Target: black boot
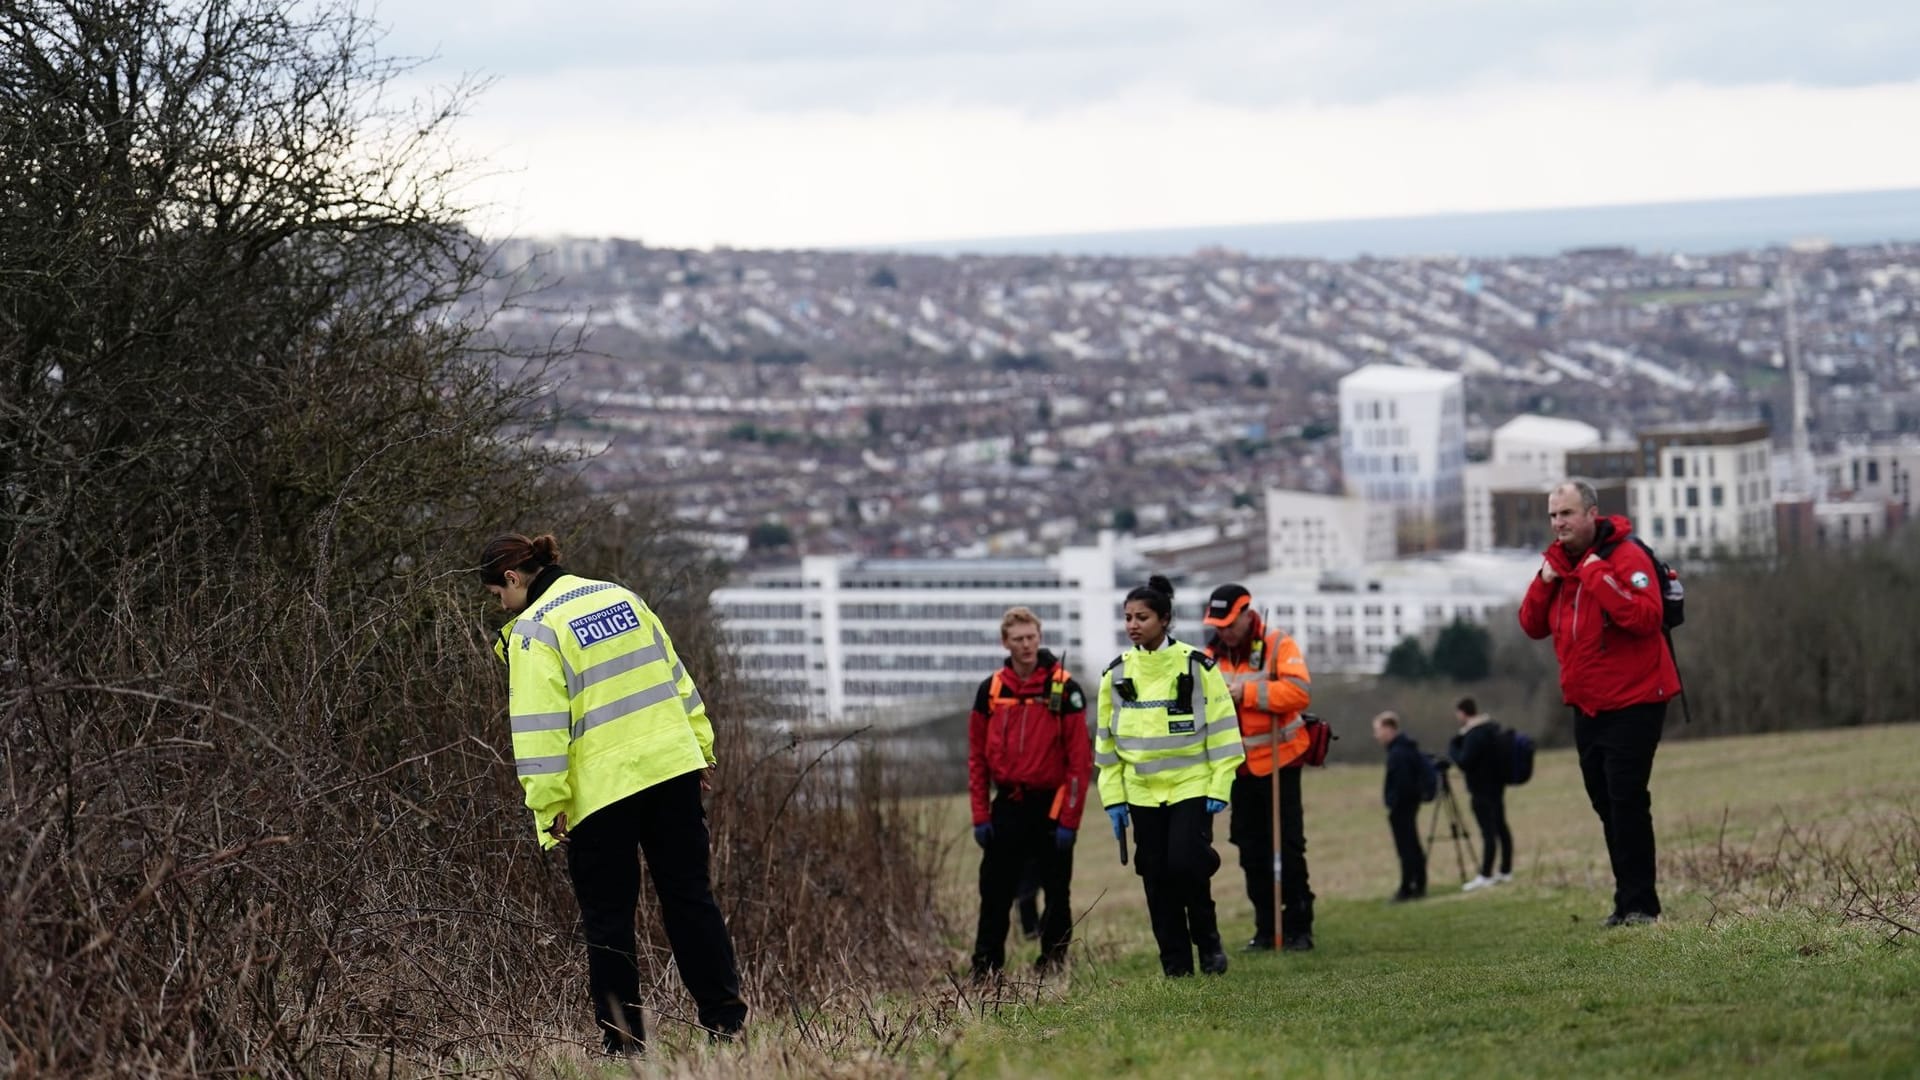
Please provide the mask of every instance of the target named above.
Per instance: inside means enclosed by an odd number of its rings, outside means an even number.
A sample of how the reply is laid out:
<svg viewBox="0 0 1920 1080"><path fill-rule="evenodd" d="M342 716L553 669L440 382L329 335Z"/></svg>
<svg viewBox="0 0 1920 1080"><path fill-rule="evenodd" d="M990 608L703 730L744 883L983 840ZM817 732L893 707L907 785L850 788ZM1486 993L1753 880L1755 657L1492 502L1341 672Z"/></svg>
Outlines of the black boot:
<svg viewBox="0 0 1920 1080"><path fill-rule="evenodd" d="M1228 970L1228 959L1221 941L1217 935L1209 940L1199 944L1200 970L1208 975L1222 975Z"/></svg>

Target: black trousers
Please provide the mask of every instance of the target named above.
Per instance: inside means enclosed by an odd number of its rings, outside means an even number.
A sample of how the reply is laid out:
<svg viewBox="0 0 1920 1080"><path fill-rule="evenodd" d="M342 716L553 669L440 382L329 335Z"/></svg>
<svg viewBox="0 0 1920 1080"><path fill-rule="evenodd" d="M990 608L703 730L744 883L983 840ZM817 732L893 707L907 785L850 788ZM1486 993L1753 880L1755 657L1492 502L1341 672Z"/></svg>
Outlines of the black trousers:
<svg viewBox="0 0 1920 1080"><path fill-rule="evenodd" d="M587 944L589 990L606 1047L614 1051L643 1044L634 924L640 891L640 869L635 847L643 854L660 903L664 925L681 977L695 1000L700 1023L711 1031L733 1033L743 1026L746 1016L732 943L709 882L709 840L697 771L661 782L593 813L570 831L567 859Z"/></svg>
<svg viewBox="0 0 1920 1080"><path fill-rule="evenodd" d="M1663 701L1589 715L1575 710L1575 741L1584 783L1591 804L1602 823L1616 885L1614 900L1615 914L1660 914L1661 908L1656 889L1656 855L1649 786L1654 756L1661 738L1668 703Z"/></svg>
<svg viewBox="0 0 1920 1080"><path fill-rule="evenodd" d="M1018 800L1003 792L995 796L990 808L992 835L983 853L979 874L980 908L972 964L975 973L983 974L1004 968L1010 909L1023 875L1030 866L1037 867L1047 903L1041 919L1041 957L1046 963L1064 960L1071 937L1070 884L1072 872L1072 849L1060 850L1056 843L1056 822L1049 817L1054 792L1025 791Z"/></svg>
<svg viewBox="0 0 1920 1080"><path fill-rule="evenodd" d="M1266 776L1236 776L1232 787L1229 841L1239 848L1239 862L1245 878L1248 897L1254 909L1256 937L1270 942L1274 935L1272 864L1272 775ZM1307 863L1301 787L1302 768L1296 765L1279 770L1281 812L1282 936L1289 938L1312 931L1313 900Z"/></svg>
<svg viewBox="0 0 1920 1080"><path fill-rule="evenodd" d="M1482 856L1479 873L1483 877L1491 877L1494 872L1497 851L1499 872L1509 874L1513 871L1513 843L1504 808L1505 785L1498 785L1486 791L1472 791L1470 799L1471 809L1482 836Z"/></svg>
<svg viewBox="0 0 1920 1080"><path fill-rule="evenodd" d="M1210 891L1210 879L1220 866L1220 859L1213 847L1213 819L1206 811L1204 798L1197 797L1162 806L1132 806L1130 812L1134 830L1136 872L1141 875L1163 971L1169 975L1188 975L1194 972L1196 947L1204 952L1221 950L1215 906Z"/></svg>
<svg viewBox="0 0 1920 1080"><path fill-rule="evenodd" d="M1423 896L1427 888L1427 860L1419 837L1417 821L1421 803L1414 803L1409 806L1389 811L1388 818L1401 868L1400 895Z"/></svg>

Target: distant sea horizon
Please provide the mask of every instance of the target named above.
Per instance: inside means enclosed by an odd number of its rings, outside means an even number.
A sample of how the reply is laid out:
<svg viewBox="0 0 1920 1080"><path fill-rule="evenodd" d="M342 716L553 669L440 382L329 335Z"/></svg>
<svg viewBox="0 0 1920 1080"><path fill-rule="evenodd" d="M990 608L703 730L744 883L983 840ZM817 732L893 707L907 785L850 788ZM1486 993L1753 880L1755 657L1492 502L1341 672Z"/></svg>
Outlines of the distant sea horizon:
<svg viewBox="0 0 1920 1080"><path fill-rule="evenodd" d="M952 255L1184 256L1214 246L1258 257L1335 259L1437 256L1502 257L1552 256L1578 248L1627 247L1637 251L1704 255L1821 240L1840 245L1920 241L1920 189L1889 190L1355 219L1179 227L1070 234L999 237L862 246L869 250Z"/></svg>

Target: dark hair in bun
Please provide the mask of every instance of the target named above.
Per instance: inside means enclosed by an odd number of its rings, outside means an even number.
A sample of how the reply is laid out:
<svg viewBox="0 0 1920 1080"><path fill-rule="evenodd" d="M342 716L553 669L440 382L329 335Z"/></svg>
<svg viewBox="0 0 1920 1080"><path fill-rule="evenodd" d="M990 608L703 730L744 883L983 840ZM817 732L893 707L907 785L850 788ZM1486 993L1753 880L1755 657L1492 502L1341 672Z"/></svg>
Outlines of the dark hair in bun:
<svg viewBox="0 0 1920 1080"><path fill-rule="evenodd" d="M1137 601L1145 605L1164 621L1170 624L1172 620L1172 600L1174 592L1174 586L1163 574L1152 574L1145 585L1134 588L1126 595L1125 602L1129 603Z"/></svg>
<svg viewBox="0 0 1920 1080"><path fill-rule="evenodd" d="M496 536L487 542L481 554L478 573L484 583L492 585L504 585L506 571L536 572L559 561L560 550L556 539L550 532L531 539L522 534L511 533Z"/></svg>

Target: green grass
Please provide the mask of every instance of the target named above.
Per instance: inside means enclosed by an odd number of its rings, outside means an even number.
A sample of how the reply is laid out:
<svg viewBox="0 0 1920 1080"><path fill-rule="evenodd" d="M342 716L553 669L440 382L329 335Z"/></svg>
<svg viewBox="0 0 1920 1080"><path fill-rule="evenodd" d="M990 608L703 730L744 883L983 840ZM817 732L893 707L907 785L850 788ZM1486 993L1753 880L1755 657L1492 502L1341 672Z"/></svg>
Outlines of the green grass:
<svg viewBox="0 0 1920 1080"><path fill-rule="evenodd" d="M1238 958L1225 977L1166 980L1143 951L1077 979L1063 1001L1001 1016L976 1028L957 1050L969 1075L1313 1075L1360 1076L1725 1075L1737 1069L1782 1076L1816 1072L1896 1076L1920 1072L1920 966L1910 949L1887 948L1873 935L1803 915L1742 919L1716 929L1685 917L1656 928L1604 930L1594 922L1595 903L1589 896L1522 889L1397 906L1351 900L1328 905L1322 946L1312 954Z"/></svg>
<svg viewBox="0 0 1920 1080"><path fill-rule="evenodd" d="M1755 288L1726 288L1722 289L1676 289L1624 291L1614 295L1614 299L1622 303L1631 304L1651 303L1672 306L1682 306L1731 301L1748 301L1762 296L1766 290Z"/></svg>
<svg viewBox="0 0 1920 1080"><path fill-rule="evenodd" d="M1569 752L1542 753L1534 782L1509 794L1519 856L1516 884L1463 895L1444 834L1432 868L1432 899L1407 906L1383 902L1398 876L1372 767L1327 768L1307 776L1306 801L1319 949L1310 955L1234 956L1226 977L1166 981L1158 972L1137 878L1119 866L1103 820L1091 819L1077 858L1074 897L1082 955L1069 984L1050 989L1039 1006L1001 1010L968 1028L953 1052L966 1075L1352 1075L1512 1076L1760 1073L1764 1075L1920 1075L1920 940L1889 946L1875 929L1802 908L1733 911L1673 871L1679 861L1727 846L1766 849L1783 821L1839 841L1915 797L1911 763L1920 759L1920 725L1669 743L1659 753L1653 785L1668 917L1658 927L1606 930L1597 921L1610 908L1604 846ZM1223 821L1217 846L1226 862L1213 884L1224 934L1236 945L1250 933L1250 914ZM971 845L954 864L947 894L958 924L971 931ZM930 808L940 818L964 825L963 803L951 799Z"/></svg>

